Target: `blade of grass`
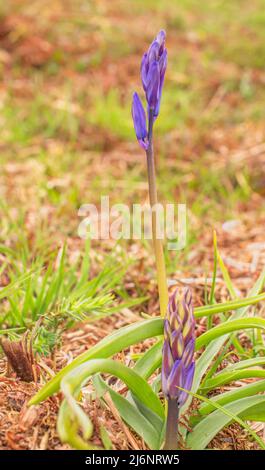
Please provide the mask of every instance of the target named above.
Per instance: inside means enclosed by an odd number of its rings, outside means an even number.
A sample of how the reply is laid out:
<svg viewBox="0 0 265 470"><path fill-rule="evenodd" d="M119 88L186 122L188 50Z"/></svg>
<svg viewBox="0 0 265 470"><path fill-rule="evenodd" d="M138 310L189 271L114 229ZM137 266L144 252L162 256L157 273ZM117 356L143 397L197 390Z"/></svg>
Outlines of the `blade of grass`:
<svg viewBox="0 0 265 470"><path fill-rule="evenodd" d="M253 383L251 383L217 395L213 397L211 397L211 401L216 402L221 405L224 405L235 401L241 398L256 395L261 392L265 392L265 380L260 380ZM203 403L198 410L201 415L207 415L215 409L213 405L208 403Z"/></svg>
<svg viewBox="0 0 265 470"><path fill-rule="evenodd" d="M186 444L193 450L200 450L205 449L208 444L221 429L228 425L231 421L235 421L240 425L252 436L262 449L265 449L265 444L261 438L252 430L250 426L241 419L237 414L241 413L255 404L265 402L265 397L261 396L254 396L245 398L229 404L224 407L209 399L196 393L188 392L193 397L213 406L217 410L202 420L199 424L195 426L192 432L188 434Z"/></svg>
<svg viewBox="0 0 265 470"><path fill-rule="evenodd" d="M248 369L244 370L231 371L221 372L214 377L208 380L203 384L203 388L200 387L199 391L207 392L213 389L218 388L228 383L234 382L238 380L242 380L248 378L265 378L265 370L257 369Z"/></svg>
<svg viewBox="0 0 265 470"><path fill-rule="evenodd" d="M218 259L217 254L217 243L216 232L214 229L213 233L213 237L214 255L214 261L213 276L210 294L209 303L211 305L215 303L215 297L214 297L216 281L217 269L217 263ZM207 320L207 328L208 330L212 328L213 320L212 316L209 316Z"/></svg>

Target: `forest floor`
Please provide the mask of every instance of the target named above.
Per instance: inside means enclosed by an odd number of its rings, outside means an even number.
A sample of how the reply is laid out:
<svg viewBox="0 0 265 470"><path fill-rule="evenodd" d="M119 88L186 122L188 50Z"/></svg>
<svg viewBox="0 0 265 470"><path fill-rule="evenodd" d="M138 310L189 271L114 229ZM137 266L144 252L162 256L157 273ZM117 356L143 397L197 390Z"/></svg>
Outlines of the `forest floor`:
<svg viewBox="0 0 265 470"><path fill-rule="evenodd" d="M38 0L11 0L0 8L0 161L1 165L0 178L0 282L3 287L9 282L9 270L21 263L29 269L35 259L42 254L44 267L50 255L66 243L70 261L84 251L84 241L78 235L80 220L78 209L83 204L93 203L99 207L101 195L110 195L110 204L121 203L130 205L149 201L145 158L135 139L130 112L132 92L140 91L139 68L142 55L160 28L166 29L169 60L160 114L155 130L155 143L159 194L162 202L186 203L188 212L188 237L186 247L178 252L166 251L167 275L179 285L189 285L193 290L196 305L203 305L210 288L213 268L213 229L217 232L218 245L239 297L246 294L257 278L265 264L265 126L264 113L265 91L265 0L197 2L193 0L173 1L107 0L46 0L41 6ZM154 262L151 243L139 240L127 241L101 240L92 242L90 251L92 276L99 272L107 256L112 255L118 264L130 259L130 265L117 290L133 298L148 296L147 300L139 306L125 309L97 322L78 324L63 334L62 345L50 356L37 356L43 371L42 383L63 366L115 328L137 320L143 312L156 316L159 311ZM61 396L54 397L35 408L27 409L26 402L41 385L23 382L7 372L6 358L2 356L0 382L0 449L63 449L56 431L56 418ZM86 404L95 425L95 442L100 443L98 428L105 421L114 449L144 448L144 444L119 420L111 405L105 409L97 401ZM235 423L220 433L209 446L218 449L248 449L257 447ZM230 297L226 285L218 271L215 298L221 302ZM252 424L262 437L264 425ZM260 315L264 314L264 307L260 306Z"/></svg>

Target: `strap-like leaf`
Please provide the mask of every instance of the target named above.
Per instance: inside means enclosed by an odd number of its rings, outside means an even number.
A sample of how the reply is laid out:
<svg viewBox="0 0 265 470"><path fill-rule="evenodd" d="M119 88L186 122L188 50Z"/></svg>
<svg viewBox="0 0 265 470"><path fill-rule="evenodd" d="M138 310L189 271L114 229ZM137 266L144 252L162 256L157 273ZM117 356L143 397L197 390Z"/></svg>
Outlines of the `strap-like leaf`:
<svg viewBox="0 0 265 470"><path fill-rule="evenodd" d="M112 357L112 356L133 344L138 343L148 338L158 336L163 334L163 320L160 318L156 318L151 320L147 320L127 326L116 331L102 340L87 351L80 355L64 368L53 378L30 400L29 405L34 405L44 400L54 393L58 391L62 379L65 375L73 370L78 366L91 359Z"/></svg>
<svg viewBox="0 0 265 470"><path fill-rule="evenodd" d="M220 324L212 329L206 332L197 338L196 345L196 350L198 350L202 347L208 344L215 339L225 335L232 332L252 328L256 328L265 329L265 320L260 318L243 318L241 319L233 320Z"/></svg>
<svg viewBox="0 0 265 470"><path fill-rule="evenodd" d="M216 341L212 342L207 346L205 350L201 355L196 363L195 373L192 388L192 392L196 392L198 389L201 382L203 376L209 367L213 360L213 359L219 352L229 337L229 334L219 337ZM257 296L263 287L265 282L265 267L254 285L250 290L248 294L249 297ZM228 319L226 323L229 323L234 320L241 318L245 316L248 310L248 306L244 306L238 310L233 316ZM182 409L182 413L185 413L191 402L191 398L190 396L186 403ZM183 428L183 435L186 435L186 430L187 429Z"/></svg>
<svg viewBox="0 0 265 470"><path fill-rule="evenodd" d="M213 405L216 409L216 410L201 421L194 427L192 432L188 434L186 442L187 446L193 450L201 450L206 448L209 443L221 429L228 425L231 421L235 421L249 432L259 444L261 448L265 449L265 444L255 432L251 429L249 425L242 420L238 415L239 415L254 406L265 402L265 396L254 396L240 399L223 407L217 403L197 394L190 393L191 395L208 403Z"/></svg>
<svg viewBox="0 0 265 470"><path fill-rule="evenodd" d="M76 435L78 439L78 429L75 429L76 432L68 431L69 419L76 425L77 422L82 431L84 438L78 441L78 449L81 446L85 447L86 441L92 436L92 424L88 417L75 400L79 394L81 388L88 379L94 374L99 372L111 374L122 380L136 397L140 401L154 413L156 413L164 422L164 409L158 397L153 391L149 384L133 370L118 362L108 359L93 359L77 367L65 376L61 383L61 388L65 398L62 409L60 411L60 418L58 427L61 437L64 442L69 442L72 446ZM124 413L129 411L132 418L132 408L128 405L127 409L123 409ZM120 406L124 406L124 401L119 400ZM89 442L86 445L91 446Z"/></svg>
<svg viewBox="0 0 265 470"><path fill-rule="evenodd" d="M213 397L211 397L211 401L219 404L224 405L245 397L256 395L261 392L265 392L265 380L260 380L253 383L248 384L223 393L217 395ZM202 416L208 414L215 409L214 405L209 403L204 403L199 407L199 412Z"/></svg>
<svg viewBox="0 0 265 470"><path fill-rule="evenodd" d="M126 398L115 391L109 386L106 383L99 375L94 377L93 383L100 397L104 398L104 394L109 391L111 398L121 417L147 444L149 448L154 450L158 448L163 421L156 415L160 423L160 427L157 429L153 426L137 408L137 407L126 399Z"/></svg>
<svg viewBox="0 0 265 470"><path fill-rule="evenodd" d="M245 369L247 370L226 371L218 374L214 377L205 381L200 391L204 393L216 388L220 387L224 385L235 381L244 379L249 378L265 378L265 370L257 369Z"/></svg>

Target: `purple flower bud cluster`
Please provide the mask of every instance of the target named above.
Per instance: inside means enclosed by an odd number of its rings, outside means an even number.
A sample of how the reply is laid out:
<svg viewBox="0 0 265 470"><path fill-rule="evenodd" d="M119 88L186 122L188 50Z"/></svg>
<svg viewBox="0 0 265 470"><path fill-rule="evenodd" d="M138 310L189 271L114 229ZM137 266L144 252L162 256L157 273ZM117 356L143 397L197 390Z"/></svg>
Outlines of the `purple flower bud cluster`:
<svg viewBox="0 0 265 470"><path fill-rule="evenodd" d="M146 98L147 104L148 122L151 114L153 119L157 117L159 113L162 91L167 63L167 51L165 47L165 43L166 35L164 31L160 31L148 50L143 56L141 66L141 79ZM147 150L149 144L148 139L148 134L146 122L146 113L139 97L137 93L134 92L132 106L132 114L136 135L139 142L142 147Z"/></svg>
<svg viewBox="0 0 265 470"><path fill-rule="evenodd" d="M177 400L179 407L183 405L188 398L188 394L177 387L180 387L190 391L192 385L195 367L194 357L195 337L195 321L193 313L192 297L189 289L186 289L182 292L175 291L169 300L168 308L164 323L164 335L165 337L163 349L162 366L162 388L164 395L168 398Z"/></svg>

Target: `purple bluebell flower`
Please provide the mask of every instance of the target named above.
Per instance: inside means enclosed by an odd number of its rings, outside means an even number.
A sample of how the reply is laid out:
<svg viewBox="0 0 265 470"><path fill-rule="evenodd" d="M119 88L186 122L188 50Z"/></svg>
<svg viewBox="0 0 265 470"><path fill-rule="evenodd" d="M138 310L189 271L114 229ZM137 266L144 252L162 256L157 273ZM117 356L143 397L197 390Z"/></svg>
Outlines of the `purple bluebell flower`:
<svg viewBox="0 0 265 470"><path fill-rule="evenodd" d="M147 103L147 109L149 124L149 130L151 129L154 121L159 113L162 91L167 63L167 51L165 47L165 42L166 36L165 32L161 30L144 55L142 59L141 68L141 77ZM149 144L147 137L148 133L146 129L146 118L143 106L138 95L134 92L132 107L132 115L137 138L141 146L147 151ZM151 122L150 124L150 118L152 116Z"/></svg>
<svg viewBox="0 0 265 470"><path fill-rule="evenodd" d="M163 85L167 62L167 51L165 47L166 34L163 30L158 33L156 39L152 43L147 53L144 54L141 65L141 76L143 87L145 92L149 111L151 108L155 119L158 115L159 111Z"/></svg>
<svg viewBox="0 0 265 470"><path fill-rule="evenodd" d="M137 93L135 92L133 96L132 109L132 116L134 124L135 132L138 140L141 146L146 150L148 146L147 134L146 121L146 114L141 101Z"/></svg>
<svg viewBox="0 0 265 470"><path fill-rule="evenodd" d="M188 394L177 387L180 387L190 391L192 385L195 367L194 357L195 337L195 321L193 313L192 297L189 289L186 289L182 292L175 291L170 298L166 317L164 323L164 333L165 339L163 348L162 371L162 387L164 395L169 399L176 400L179 407L183 405L187 399Z"/></svg>

